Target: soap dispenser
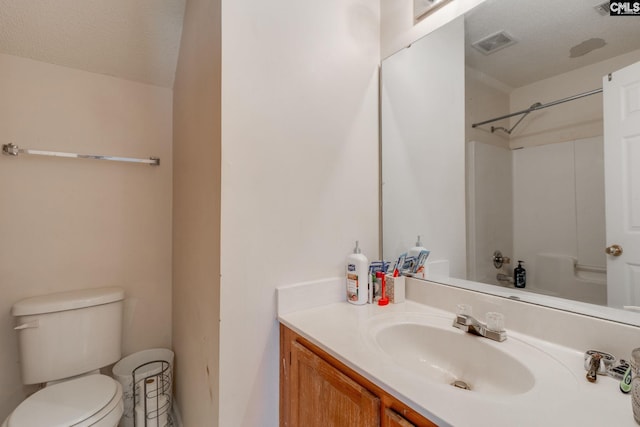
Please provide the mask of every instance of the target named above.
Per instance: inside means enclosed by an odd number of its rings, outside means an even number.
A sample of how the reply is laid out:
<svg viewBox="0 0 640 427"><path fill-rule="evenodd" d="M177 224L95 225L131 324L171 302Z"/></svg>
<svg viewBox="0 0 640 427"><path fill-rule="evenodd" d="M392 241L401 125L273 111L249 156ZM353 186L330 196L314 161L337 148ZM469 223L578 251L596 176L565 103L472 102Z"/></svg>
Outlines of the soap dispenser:
<svg viewBox="0 0 640 427"><path fill-rule="evenodd" d="M518 265L514 270L514 284L516 288L525 288L526 284L526 271L524 267L521 265L525 262L520 260L518 261Z"/></svg>
<svg viewBox="0 0 640 427"><path fill-rule="evenodd" d="M414 247L410 248L407 254L409 257L413 257L413 259L417 259L419 255L421 252L426 250L427 249L422 246L420 235L419 236L418 234L416 243Z"/></svg>
<svg viewBox="0 0 640 427"><path fill-rule="evenodd" d="M353 304L359 305L366 304L368 300L368 271L369 269L368 260L365 255L361 253L358 242L357 240L354 252L347 257L346 268L346 279L347 301Z"/></svg>
<svg viewBox="0 0 640 427"><path fill-rule="evenodd" d="M422 246L420 235L418 235L416 241L415 246L409 249L407 253L407 259L411 261L410 268L410 273L416 273L421 266L421 262L426 261L426 256L428 256L428 252L425 247ZM424 259L421 259L421 254L423 254Z"/></svg>

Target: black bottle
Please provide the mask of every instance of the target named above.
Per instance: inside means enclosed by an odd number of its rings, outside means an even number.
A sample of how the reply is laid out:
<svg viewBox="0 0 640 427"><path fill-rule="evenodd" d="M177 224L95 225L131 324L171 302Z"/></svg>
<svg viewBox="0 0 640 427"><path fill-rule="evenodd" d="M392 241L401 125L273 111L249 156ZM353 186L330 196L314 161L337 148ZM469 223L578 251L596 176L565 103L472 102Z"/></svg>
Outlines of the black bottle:
<svg viewBox="0 0 640 427"><path fill-rule="evenodd" d="M523 261L518 260L518 265L514 270L514 284L516 288L524 288L526 285L526 272L525 268L520 265L525 262Z"/></svg>

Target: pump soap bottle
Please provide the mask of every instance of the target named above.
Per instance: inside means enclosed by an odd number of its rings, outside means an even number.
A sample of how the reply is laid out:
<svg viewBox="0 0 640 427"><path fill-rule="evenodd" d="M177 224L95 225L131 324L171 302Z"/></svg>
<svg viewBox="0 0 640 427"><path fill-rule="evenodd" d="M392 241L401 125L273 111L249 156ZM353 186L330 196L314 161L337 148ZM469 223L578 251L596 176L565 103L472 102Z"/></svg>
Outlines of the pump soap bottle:
<svg viewBox="0 0 640 427"><path fill-rule="evenodd" d="M369 265L368 260L365 255L362 254L357 240L354 252L347 257L346 274L347 301L353 304L359 305L366 304L368 299L368 269Z"/></svg>
<svg viewBox="0 0 640 427"><path fill-rule="evenodd" d="M410 248L407 253L407 259L411 261L409 269L409 272L414 273L418 270L418 261L420 254L427 250L422 245L420 235L417 235L417 239L414 247ZM402 267L397 267L401 270L402 270Z"/></svg>
<svg viewBox="0 0 640 427"><path fill-rule="evenodd" d="M518 265L514 270L514 284L516 288L525 288L526 284L526 271L524 267L521 265L525 262L520 260L518 261Z"/></svg>
<svg viewBox="0 0 640 427"><path fill-rule="evenodd" d="M425 263L428 257L430 252L422 245L420 235L418 235L416 243L414 247L410 248L407 254L407 258L410 262L410 266L409 271L414 277L420 277L424 278Z"/></svg>
<svg viewBox="0 0 640 427"><path fill-rule="evenodd" d="M417 260L418 257L421 252L426 250L426 248L422 246L420 235L419 236L418 234L416 243L414 247L410 248L407 254L410 257L412 257Z"/></svg>

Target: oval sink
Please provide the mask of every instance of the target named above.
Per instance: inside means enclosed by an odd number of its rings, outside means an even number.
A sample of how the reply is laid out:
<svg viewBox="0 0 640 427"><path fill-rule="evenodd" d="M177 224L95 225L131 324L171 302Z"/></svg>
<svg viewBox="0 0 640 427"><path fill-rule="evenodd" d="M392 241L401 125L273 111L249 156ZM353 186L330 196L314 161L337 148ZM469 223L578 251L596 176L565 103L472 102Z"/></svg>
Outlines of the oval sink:
<svg viewBox="0 0 640 427"><path fill-rule="evenodd" d="M389 326L378 331L374 338L380 348L398 363L412 369L415 373L423 375L436 382L453 385L457 381L463 381L471 391L490 394L506 394L510 395L524 393L531 389L535 382L534 377L530 370L515 358L490 344L487 339L460 332L452 327L448 330L417 323L402 323Z"/></svg>
<svg viewBox="0 0 640 427"><path fill-rule="evenodd" d="M523 394L537 388L541 391L553 387L557 380L566 385L576 381L566 367L536 347L512 337L503 342L498 342L464 332L452 326L453 317L435 316L420 313L398 312L376 316L367 323L365 335L369 344L382 353L396 365L411 375L420 377L430 382L461 388L468 388L471 392L464 390L460 392L508 396Z"/></svg>

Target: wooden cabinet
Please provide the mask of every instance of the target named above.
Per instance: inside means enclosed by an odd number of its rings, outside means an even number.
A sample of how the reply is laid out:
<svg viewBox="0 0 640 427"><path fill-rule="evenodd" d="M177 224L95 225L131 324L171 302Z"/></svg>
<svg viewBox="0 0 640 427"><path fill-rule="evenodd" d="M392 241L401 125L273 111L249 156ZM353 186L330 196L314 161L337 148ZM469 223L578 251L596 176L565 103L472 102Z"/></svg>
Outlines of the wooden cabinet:
<svg viewBox="0 0 640 427"><path fill-rule="evenodd" d="M281 324L280 409L280 427L434 427L437 426L407 406L314 345Z"/></svg>
<svg viewBox="0 0 640 427"><path fill-rule="evenodd" d="M384 415L384 424L388 427L415 427L415 425L411 423L403 417L398 414L389 408L385 408Z"/></svg>
<svg viewBox="0 0 640 427"><path fill-rule="evenodd" d="M290 401L291 426L319 427L334 426L369 427L375 427L380 425L380 400L373 395L367 390L334 368L318 356L297 342L293 342L291 346L290 381L291 388Z"/></svg>

